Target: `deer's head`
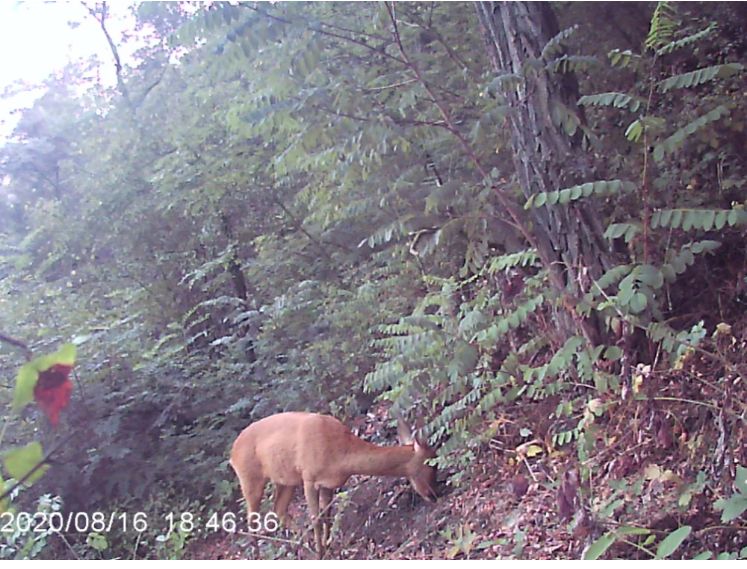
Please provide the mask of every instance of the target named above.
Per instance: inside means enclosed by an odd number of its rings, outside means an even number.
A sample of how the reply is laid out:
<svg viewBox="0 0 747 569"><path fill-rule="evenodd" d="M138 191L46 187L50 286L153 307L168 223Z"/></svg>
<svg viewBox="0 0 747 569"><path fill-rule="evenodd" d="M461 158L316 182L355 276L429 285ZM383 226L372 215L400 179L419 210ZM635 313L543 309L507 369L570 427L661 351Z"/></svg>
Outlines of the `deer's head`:
<svg viewBox="0 0 747 569"><path fill-rule="evenodd" d="M437 469L433 466L426 464L427 460L435 457L436 453L430 448L415 437L405 423L398 419L398 429L400 442L404 445L412 445L414 450L413 457L407 467L407 476L415 491L428 502L434 502L437 497L436 489L437 485Z"/></svg>

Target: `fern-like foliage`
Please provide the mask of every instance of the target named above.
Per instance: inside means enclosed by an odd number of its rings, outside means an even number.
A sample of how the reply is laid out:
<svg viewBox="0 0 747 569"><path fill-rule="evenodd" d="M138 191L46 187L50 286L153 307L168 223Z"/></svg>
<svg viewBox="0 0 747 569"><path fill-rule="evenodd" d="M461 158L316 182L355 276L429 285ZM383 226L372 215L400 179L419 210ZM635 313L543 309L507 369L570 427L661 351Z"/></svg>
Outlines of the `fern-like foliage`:
<svg viewBox="0 0 747 569"><path fill-rule="evenodd" d="M512 268L517 267L522 267L537 266L539 259L538 255L535 249L528 249L495 257L487 264L487 273L492 274Z"/></svg>
<svg viewBox="0 0 747 569"><path fill-rule="evenodd" d="M643 57L629 50L612 49L608 54L611 64L616 67L626 68L630 68L631 70L635 70L644 63Z"/></svg>
<svg viewBox="0 0 747 569"><path fill-rule="evenodd" d="M656 50L670 43L677 28L676 11L670 2L658 2L651 19L649 32L645 41L645 47L648 49Z"/></svg>
<svg viewBox="0 0 747 569"><path fill-rule="evenodd" d="M683 209L667 209L654 212L651 218L651 227L655 229L659 227L675 229L680 229L684 231L697 230L709 231L713 229L720 230L727 226L747 225L747 212L743 209L716 210L712 209Z"/></svg>
<svg viewBox="0 0 747 569"><path fill-rule="evenodd" d="M570 73L587 72L593 68L599 66L600 62L596 57L591 56L569 55L565 55L547 62L547 68L554 73Z"/></svg>
<svg viewBox="0 0 747 569"><path fill-rule="evenodd" d="M598 106L629 109L628 110L632 112L636 112L640 109L643 102L640 98L627 94L615 92L609 92L592 95L588 95L579 97L578 104L582 106Z"/></svg>
<svg viewBox="0 0 747 569"><path fill-rule="evenodd" d="M635 190L636 186L634 183L621 180L611 180L607 181L602 181L590 182L551 192L543 192L535 194L528 199L524 206L525 210L533 207L552 206L559 204L563 205L579 199L594 195L599 196L604 196L615 195L622 192L627 192Z"/></svg>
<svg viewBox="0 0 747 569"><path fill-rule="evenodd" d="M697 69L693 71L672 76L659 83L657 87L660 92L665 93L673 89L691 88L714 80L727 78L744 72L744 65L740 63L726 63Z"/></svg>
<svg viewBox="0 0 747 569"><path fill-rule="evenodd" d="M361 241L358 245L359 248L367 245L371 248L386 244L394 240L397 240L409 233L407 226L405 225L406 219L398 219L378 229L369 236Z"/></svg>
<svg viewBox="0 0 747 569"><path fill-rule="evenodd" d="M669 254L666 262L661 267L661 272L664 279L670 284L675 282L678 275L682 274L691 266L695 263L695 255L705 253L713 252L721 246L720 242L712 240L703 240L683 245L679 250Z"/></svg>
<svg viewBox="0 0 747 569"><path fill-rule="evenodd" d="M574 25L561 31L548 41L543 48L541 52L541 58L546 61L548 61L563 51L563 42L574 34L579 29L578 25Z"/></svg>
<svg viewBox="0 0 747 569"><path fill-rule="evenodd" d="M662 161L666 155L674 153L685 143L686 139L700 130L713 123L730 114L729 110L725 105L720 105L697 118L681 128L655 146L653 156L656 161Z"/></svg>
<svg viewBox="0 0 747 569"><path fill-rule="evenodd" d="M667 55L675 51L689 46L695 44L711 34L717 29L717 25L714 21L707 28L684 37L677 40L671 41L658 49L655 53L659 56Z"/></svg>
<svg viewBox="0 0 747 569"><path fill-rule="evenodd" d="M523 83L523 78L521 75L513 73L505 73L497 76L488 84L487 89L489 93L494 94L497 92L505 92L510 89L514 89Z"/></svg>
<svg viewBox="0 0 747 569"><path fill-rule="evenodd" d="M604 234L605 237L611 240L623 237L625 242L628 243L632 242L635 238L642 230L642 224L639 222L631 222L627 223L616 223L610 224Z"/></svg>
<svg viewBox="0 0 747 569"><path fill-rule="evenodd" d="M488 364L501 336L517 333L530 325L536 312L546 305L546 275L538 269L537 253L531 249L498 256L486 261L479 272L461 281L428 277L426 281L432 289L409 316L401 318L398 322L379 327L374 345L381 352L384 359L366 378L366 388L394 401L395 407L407 407L418 402L438 411L425 427L432 440L441 440L441 459L452 465L469 460L471 449L480 439L465 434L480 432L479 426L495 409L497 405L520 395L520 386L512 385L512 375L504 369L493 369ZM527 276L521 293L510 301L504 300L501 287L482 289L475 296L468 293L476 283L497 282L516 271L528 271L532 276ZM514 354L515 361L532 356L523 352ZM466 298L457 305L455 299Z"/></svg>

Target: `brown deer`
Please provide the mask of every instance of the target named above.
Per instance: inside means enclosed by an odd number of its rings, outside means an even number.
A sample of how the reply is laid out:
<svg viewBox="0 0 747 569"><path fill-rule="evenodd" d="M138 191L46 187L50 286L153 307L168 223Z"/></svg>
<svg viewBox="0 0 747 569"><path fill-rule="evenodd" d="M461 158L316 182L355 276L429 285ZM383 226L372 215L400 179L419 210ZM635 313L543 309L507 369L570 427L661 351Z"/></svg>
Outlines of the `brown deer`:
<svg viewBox="0 0 747 569"><path fill-rule="evenodd" d="M274 483L274 499L273 510L281 522L285 523L287 509L295 488L302 485L313 524L316 552L322 558L329 535L329 521L320 522L320 513L326 514L332 499L333 491L345 484L349 477L354 474L407 477L418 494L430 502L435 501L436 468L425 464L425 460L435 457L435 453L415 439L402 421L398 421L401 446L382 447L357 438L342 422L332 416L300 412L288 412L270 416L251 424L240 433L232 447L230 463L238 477L243 495L246 501L250 519L258 512L267 481Z"/></svg>

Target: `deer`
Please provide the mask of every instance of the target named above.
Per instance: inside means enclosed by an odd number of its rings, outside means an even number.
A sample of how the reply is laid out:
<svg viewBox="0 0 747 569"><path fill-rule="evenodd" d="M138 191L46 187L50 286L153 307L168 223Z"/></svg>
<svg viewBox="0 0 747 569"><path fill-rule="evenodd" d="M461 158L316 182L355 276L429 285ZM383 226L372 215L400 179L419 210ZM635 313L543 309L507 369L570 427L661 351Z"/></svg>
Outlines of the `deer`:
<svg viewBox="0 0 747 569"><path fill-rule="evenodd" d="M435 457L435 453L416 438L402 420L398 419L400 446L381 446L367 442L355 436L347 426L333 416L303 412L285 412L266 417L251 424L240 433L233 444L229 461L238 478L250 519L258 514L265 487L269 480L274 484L273 511L284 526L287 521L287 509L296 487L302 486L312 524L317 555L322 559L329 536L329 523L325 515L323 522L320 514L326 514L331 504L334 491L344 485L351 475L363 475L407 477L416 492L427 501L433 503L436 499L436 468L427 464L426 460Z"/></svg>

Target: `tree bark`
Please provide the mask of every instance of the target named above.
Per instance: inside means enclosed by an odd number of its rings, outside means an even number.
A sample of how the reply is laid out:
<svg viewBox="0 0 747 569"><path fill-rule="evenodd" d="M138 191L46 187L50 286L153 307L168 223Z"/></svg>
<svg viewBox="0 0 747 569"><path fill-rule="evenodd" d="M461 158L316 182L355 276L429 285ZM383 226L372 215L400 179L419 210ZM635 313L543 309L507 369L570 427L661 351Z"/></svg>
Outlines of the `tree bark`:
<svg viewBox="0 0 747 569"><path fill-rule="evenodd" d="M228 265L228 270L230 274L234 289L235 295L242 300L246 302L248 299L249 288L244 274L241 268L241 263L235 250L231 255ZM227 214L221 212L221 219L225 235L231 243L234 239L234 232Z"/></svg>
<svg viewBox="0 0 747 569"><path fill-rule="evenodd" d="M480 2L477 11L491 64L497 73L514 73L522 78L520 84L505 91L511 111L508 118L515 170L521 190L526 198L540 192L549 192L593 180L591 167L586 153L581 147L581 133L570 136L552 120L558 108L563 108L580 116L577 105L578 87L573 74L556 75L544 65L542 50L548 41L558 33L558 23L550 4L541 2ZM548 265L552 281L563 297L566 310L557 312L558 323L565 336L577 334L580 329L590 343L597 344L601 338L599 326L593 319L579 317L575 311L575 301L592 287L592 279L597 279L612 265L598 218L586 202L582 200L568 204L532 208L530 212L540 256ZM530 73L525 73L527 61L543 63L532 66Z"/></svg>

